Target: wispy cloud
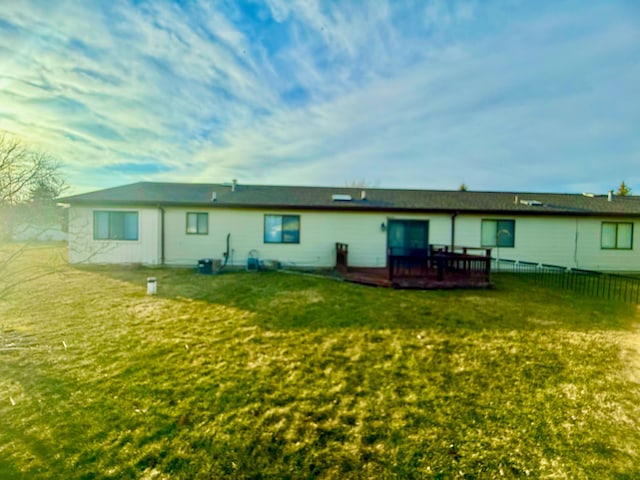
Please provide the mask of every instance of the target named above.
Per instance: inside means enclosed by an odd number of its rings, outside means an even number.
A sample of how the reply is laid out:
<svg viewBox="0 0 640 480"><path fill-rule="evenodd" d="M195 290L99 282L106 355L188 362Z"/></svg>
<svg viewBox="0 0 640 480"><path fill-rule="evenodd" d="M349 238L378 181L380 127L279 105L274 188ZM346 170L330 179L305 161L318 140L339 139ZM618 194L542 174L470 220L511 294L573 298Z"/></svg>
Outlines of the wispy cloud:
<svg viewBox="0 0 640 480"><path fill-rule="evenodd" d="M638 171L640 107L636 92L640 79L640 10L631 3L601 2L525 3L449 2L340 2L267 0L263 3L159 2L32 2L4 5L0 20L0 126L59 156L77 190L147 179L193 181L225 181L235 177L245 182L317 184L342 184L349 179L364 178L381 186L454 188L463 181L473 189L606 190L623 180L640 188Z"/></svg>

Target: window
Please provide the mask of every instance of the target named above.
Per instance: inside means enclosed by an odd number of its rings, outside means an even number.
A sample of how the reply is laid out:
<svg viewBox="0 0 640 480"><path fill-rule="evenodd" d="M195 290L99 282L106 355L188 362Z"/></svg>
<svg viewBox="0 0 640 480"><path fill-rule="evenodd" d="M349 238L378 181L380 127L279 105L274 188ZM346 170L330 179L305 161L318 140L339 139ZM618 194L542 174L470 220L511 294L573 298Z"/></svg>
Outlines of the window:
<svg viewBox="0 0 640 480"><path fill-rule="evenodd" d="M188 212L187 215L186 233L191 234L208 235L208 213L194 212Z"/></svg>
<svg viewBox="0 0 640 480"><path fill-rule="evenodd" d="M300 243L300 216L296 215L265 215L264 226L264 243Z"/></svg>
<svg viewBox="0 0 640 480"><path fill-rule="evenodd" d="M628 250L632 249L633 239L633 223L623 223L603 222L601 230L601 249L624 249Z"/></svg>
<svg viewBox="0 0 640 480"><path fill-rule="evenodd" d="M481 245L484 247L514 247L515 241L515 220L502 220L484 219L481 224Z"/></svg>
<svg viewBox="0 0 640 480"><path fill-rule="evenodd" d="M138 212L108 211L94 211L94 240L138 240Z"/></svg>

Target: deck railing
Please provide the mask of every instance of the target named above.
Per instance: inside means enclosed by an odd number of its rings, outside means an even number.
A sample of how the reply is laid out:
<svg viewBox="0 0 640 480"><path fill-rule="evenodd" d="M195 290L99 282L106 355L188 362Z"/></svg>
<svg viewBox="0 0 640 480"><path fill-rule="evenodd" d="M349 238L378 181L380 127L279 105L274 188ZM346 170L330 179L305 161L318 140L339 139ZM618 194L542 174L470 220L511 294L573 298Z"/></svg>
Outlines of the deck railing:
<svg viewBox="0 0 640 480"><path fill-rule="evenodd" d="M538 263L502 259L498 260L494 259L496 270L505 273L513 273L525 276L540 284L570 290L583 295L634 304L640 304L640 277L610 273Z"/></svg>
<svg viewBox="0 0 640 480"><path fill-rule="evenodd" d="M466 247L456 247L431 245L428 251L410 251L389 247L388 252L388 276L390 281L411 278L432 278L438 282L453 280L467 279L472 283L488 283L490 278L491 260L491 249L477 249ZM470 252L480 252L483 254L474 254Z"/></svg>
<svg viewBox="0 0 640 480"><path fill-rule="evenodd" d="M388 248L387 267L349 267L348 259L349 249L348 245L343 243L336 243L336 271L345 278L361 283L382 286L392 286L400 288L445 288L488 287L491 267L491 250L465 247L455 247L431 245L426 249Z"/></svg>

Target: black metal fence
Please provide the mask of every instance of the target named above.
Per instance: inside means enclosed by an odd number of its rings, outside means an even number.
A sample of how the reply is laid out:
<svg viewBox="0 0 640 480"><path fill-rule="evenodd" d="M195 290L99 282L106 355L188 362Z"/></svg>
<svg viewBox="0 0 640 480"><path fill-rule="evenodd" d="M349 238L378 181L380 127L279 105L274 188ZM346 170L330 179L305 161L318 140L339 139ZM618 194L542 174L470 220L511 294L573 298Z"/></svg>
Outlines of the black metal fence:
<svg viewBox="0 0 640 480"><path fill-rule="evenodd" d="M640 304L640 277L573 268L553 265L502 259L498 260L492 259L492 271L525 275L540 284L567 289L580 294L633 304Z"/></svg>

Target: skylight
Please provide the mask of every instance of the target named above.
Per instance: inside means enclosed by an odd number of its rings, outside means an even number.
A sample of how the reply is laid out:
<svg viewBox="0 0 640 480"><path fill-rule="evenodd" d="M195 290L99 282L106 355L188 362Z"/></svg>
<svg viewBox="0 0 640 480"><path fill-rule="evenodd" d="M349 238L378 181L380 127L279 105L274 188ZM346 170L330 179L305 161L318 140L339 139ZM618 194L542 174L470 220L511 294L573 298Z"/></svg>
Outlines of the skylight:
<svg viewBox="0 0 640 480"><path fill-rule="evenodd" d="M352 201L352 199L351 195L345 194L332 194L332 201Z"/></svg>

